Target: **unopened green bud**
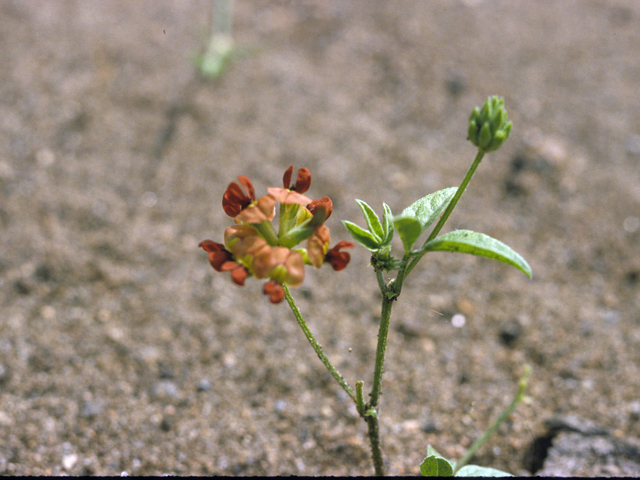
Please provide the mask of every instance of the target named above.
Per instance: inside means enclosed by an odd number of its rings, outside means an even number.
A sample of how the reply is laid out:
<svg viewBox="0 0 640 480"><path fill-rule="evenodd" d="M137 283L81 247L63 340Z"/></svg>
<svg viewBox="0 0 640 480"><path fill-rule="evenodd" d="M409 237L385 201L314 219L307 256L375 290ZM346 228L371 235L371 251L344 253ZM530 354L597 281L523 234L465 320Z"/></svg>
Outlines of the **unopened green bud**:
<svg viewBox="0 0 640 480"><path fill-rule="evenodd" d="M507 139L510 133L512 126L512 122L508 120L503 97L493 96L488 98L481 109L475 107L472 112L469 120L468 139L470 141L481 150L486 152L497 150Z"/></svg>

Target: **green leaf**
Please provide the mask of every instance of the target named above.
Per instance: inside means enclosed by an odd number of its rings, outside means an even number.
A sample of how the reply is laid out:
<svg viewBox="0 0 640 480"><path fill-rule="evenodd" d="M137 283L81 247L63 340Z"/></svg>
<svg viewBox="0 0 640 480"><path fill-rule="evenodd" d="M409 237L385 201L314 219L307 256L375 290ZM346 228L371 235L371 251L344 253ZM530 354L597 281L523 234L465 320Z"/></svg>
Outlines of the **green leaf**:
<svg viewBox="0 0 640 480"><path fill-rule="evenodd" d="M440 456L431 455L426 457L424 461L420 465L420 469L422 476L433 477L449 477L453 476L453 467L447 460Z"/></svg>
<svg viewBox="0 0 640 480"><path fill-rule="evenodd" d="M351 222L347 221L343 221L344 226L354 239L354 240L365 248L371 251L377 251L380 247L379 240L374 237L372 233L366 230Z"/></svg>
<svg viewBox="0 0 640 480"><path fill-rule="evenodd" d="M410 251L413 245L422 232L422 230L420 222L414 218L401 216L393 218L393 223L403 243L406 252Z"/></svg>
<svg viewBox="0 0 640 480"><path fill-rule="evenodd" d="M491 258L513 266L521 271L531 279L532 274L531 269L527 262L517 253L509 247L501 242L487 235L467 230L458 230L442 235L425 244L420 250L425 252L430 251L447 251L465 253Z"/></svg>
<svg viewBox="0 0 640 480"><path fill-rule="evenodd" d="M455 475L457 477L509 477L513 476L512 474L499 470L491 468L478 466L474 465L468 465L461 468Z"/></svg>
<svg viewBox="0 0 640 480"><path fill-rule="evenodd" d="M383 221L383 227L384 235L382 243L382 246L386 246L390 244L393 238L394 233L393 222L393 216L390 207L386 204L383 203L384 210Z"/></svg>
<svg viewBox="0 0 640 480"><path fill-rule="evenodd" d="M356 199L356 201L360 207L363 213L366 222L370 232L376 237L379 242L384 236L383 228L379 219L377 215L373 209L365 202L361 200Z"/></svg>
<svg viewBox="0 0 640 480"><path fill-rule="evenodd" d="M457 189L456 187L450 187L430 194L418 200L404 210L399 217L411 217L416 219L420 224L422 229L421 233L425 231L439 216L453 197Z"/></svg>

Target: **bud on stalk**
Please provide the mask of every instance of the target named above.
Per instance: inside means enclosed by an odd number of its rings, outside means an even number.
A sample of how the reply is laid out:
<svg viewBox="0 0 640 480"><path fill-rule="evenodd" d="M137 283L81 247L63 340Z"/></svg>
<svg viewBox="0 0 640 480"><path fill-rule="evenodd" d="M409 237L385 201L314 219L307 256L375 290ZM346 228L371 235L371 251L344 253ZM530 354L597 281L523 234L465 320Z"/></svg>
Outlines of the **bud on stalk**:
<svg viewBox="0 0 640 480"><path fill-rule="evenodd" d="M468 140L481 150L487 152L497 150L507 139L510 133L512 126L512 122L508 120L503 97L494 96L488 98L480 110L477 106L472 111L469 122Z"/></svg>

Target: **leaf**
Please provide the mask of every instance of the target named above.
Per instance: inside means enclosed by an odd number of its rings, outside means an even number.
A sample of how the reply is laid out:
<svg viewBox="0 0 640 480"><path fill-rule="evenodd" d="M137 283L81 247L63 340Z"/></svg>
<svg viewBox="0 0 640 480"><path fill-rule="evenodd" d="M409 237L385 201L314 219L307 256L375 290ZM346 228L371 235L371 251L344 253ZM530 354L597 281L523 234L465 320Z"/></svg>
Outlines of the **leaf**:
<svg viewBox="0 0 640 480"><path fill-rule="evenodd" d="M509 477L513 476L512 474L499 470L487 467L483 467L475 465L468 465L461 468L455 475L457 477Z"/></svg>
<svg viewBox="0 0 640 480"><path fill-rule="evenodd" d="M393 216L390 207L386 204L383 203L384 210L383 221L383 229L384 235L381 246L386 246L390 244L393 238L394 233L393 222Z"/></svg>
<svg viewBox="0 0 640 480"><path fill-rule="evenodd" d="M360 207L363 213L366 222L370 232L376 237L379 242L384 236L383 228L379 219L377 215L373 209L365 202L361 200L356 199L356 201Z"/></svg>
<svg viewBox="0 0 640 480"><path fill-rule="evenodd" d="M434 192L418 200L404 210L399 217L411 217L416 219L420 224L422 229L421 233L425 231L439 216L446 207L454 195L457 189L456 187L452 187Z"/></svg>
<svg viewBox="0 0 640 480"><path fill-rule="evenodd" d="M453 476L453 467L447 460L442 457L434 455L429 455L420 465L420 469L422 476L433 477L449 477Z"/></svg>
<svg viewBox="0 0 640 480"><path fill-rule="evenodd" d="M424 252L431 251L447 251L465 253L491 258L513 266L521 271L531 279L532 274L531 269L527 262L517 253L503 243L487 235L467 230L458 230L442 235L434 239L423 246L420 251Z"/></svg>
<svg viewBox="0 0 640 480"><path fill-rule="evenodd" d="M413 245L422 232L421 224L414 218L401 216L393 218L393 223L403 243L406 252L410 251Z"/></svg>
<svg viewBox="0 0 640 480"><path fill-rule="evenodd" d="M356 242L371 251L376 251L380 249L379 241L374 237L372 233L353 223L348 221L343 221L343 223L348 232L349 232Z"/></svg>

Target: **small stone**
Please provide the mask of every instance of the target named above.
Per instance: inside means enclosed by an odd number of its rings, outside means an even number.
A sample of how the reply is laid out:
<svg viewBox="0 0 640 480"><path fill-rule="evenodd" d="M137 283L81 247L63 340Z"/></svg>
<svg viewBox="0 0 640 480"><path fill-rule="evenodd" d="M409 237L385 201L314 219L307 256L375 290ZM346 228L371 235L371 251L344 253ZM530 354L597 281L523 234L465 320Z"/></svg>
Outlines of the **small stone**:
<svg viewBox="0 0 640 480"><path fill-rule="evenodd" d="M70 470L74 467L78 460L78 455L76 454L71 454L63 456L62 461L62 465L65 470Z"/></svg>
<svg viewBox="0 0 640 480"><path fill-rule="evenodd" d="M167 432L171 430L174 422L172 418L168 416L164 416L162 420L160 426L161 430Z"/></svg>
<svg viewBox="0 0 640 480"><path fill-rule="evenodd" d="M102 410L102 402L87 401L82 407L79 413L80 418L88 419L92 419L98 416Z"/></svg>
<svg viewBox="0 0 640 480"><path fill-rule="evenodd" d="M500 343L508 347L513 347L515 343L522 333L522 328L517 320L512 320L503 325L499 333L499 337Z"/></svg>
<svg viewBox="0 0 640 480"><path fill-rule="evenodd" d="M205 392L211 390L211 382L207 379L203 379L201 380L200 380L197 387L197 391L200 392Z"/></svg>
<svg viewBox="0 0 640 480"><path fill-rule="evenodd" d="M160 399L175 398L178 396L179 390L175 383L171 381L159 381L153 386L152 390L152 394L155 398Z"/></svg>

